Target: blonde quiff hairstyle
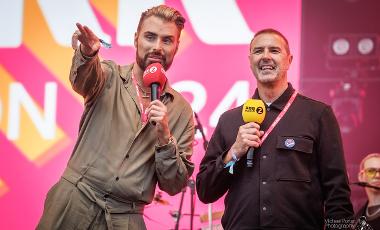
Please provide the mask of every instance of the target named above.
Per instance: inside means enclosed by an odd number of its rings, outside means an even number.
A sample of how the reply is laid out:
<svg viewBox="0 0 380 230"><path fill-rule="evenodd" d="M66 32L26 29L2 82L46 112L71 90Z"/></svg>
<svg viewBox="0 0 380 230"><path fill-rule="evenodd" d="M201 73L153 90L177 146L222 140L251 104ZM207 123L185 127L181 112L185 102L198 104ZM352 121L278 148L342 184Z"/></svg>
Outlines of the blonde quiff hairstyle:
<svg viewBox="0 0 380 230"><path fill-rule="evenodd" d="M146 18L148 18L152 16L155 16L164 20L165 21L170 22L174 22L178 28L179 34L180 35L182 30L184 27L185 19L178 10L175 9L171 7L164 5L160 5L151 8L142 13L139 22L137 29L137 33L139 33L141 28L142 24Z"/></svg>

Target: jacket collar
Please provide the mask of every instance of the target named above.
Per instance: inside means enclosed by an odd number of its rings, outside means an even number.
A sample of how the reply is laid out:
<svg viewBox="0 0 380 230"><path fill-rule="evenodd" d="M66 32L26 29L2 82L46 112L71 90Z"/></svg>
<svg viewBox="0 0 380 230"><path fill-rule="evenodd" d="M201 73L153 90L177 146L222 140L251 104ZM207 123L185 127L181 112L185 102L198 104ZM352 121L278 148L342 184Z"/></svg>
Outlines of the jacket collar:
<svg viewBox="0 0 380 230"><path fill-rule="evenodd" d="M290 98L294 91L294 88L293 88L291 83L288 83L288 87L287 88L279 98L278 98L273 102L270 105L271 108L275 108L279 110L283 110ZM261 99L258 92L258 91L257 87L253 96L253 99Z"/></svg>

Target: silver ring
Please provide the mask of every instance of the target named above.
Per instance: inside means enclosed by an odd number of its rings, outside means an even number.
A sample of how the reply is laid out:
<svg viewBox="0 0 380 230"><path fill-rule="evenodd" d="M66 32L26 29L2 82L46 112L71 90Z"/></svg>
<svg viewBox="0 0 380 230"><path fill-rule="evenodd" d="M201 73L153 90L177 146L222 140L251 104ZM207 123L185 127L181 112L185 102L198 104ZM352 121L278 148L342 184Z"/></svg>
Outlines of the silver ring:
<svg viewBox="0 0 380 230"><path fill-rule="evenodd" d="M75 36L77 36L81 35L81 32L78 30L77 29L74 33Z"/></svg>
<svg viewBox="0 0 380 230"><path fill-rule="evenodd" d="M71 44L73 49L76 50L79 46L78 36L80 35L80 31L78 30L76 30L73 35L72 38L72 40Z"/></svg>

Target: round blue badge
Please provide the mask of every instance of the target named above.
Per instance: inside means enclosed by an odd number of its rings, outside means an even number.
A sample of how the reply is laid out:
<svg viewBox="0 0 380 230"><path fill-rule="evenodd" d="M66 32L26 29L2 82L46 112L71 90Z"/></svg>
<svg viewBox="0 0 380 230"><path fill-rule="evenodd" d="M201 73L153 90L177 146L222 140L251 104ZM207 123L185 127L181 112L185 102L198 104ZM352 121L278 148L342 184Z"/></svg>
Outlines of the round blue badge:
<svg viewBox="0 0 380 230"><path fill-rule="evenodd" d="M295 142L294 139L288 138L290 139L286 139L284 143L287 148L291 148L295 146Z"/></svg>

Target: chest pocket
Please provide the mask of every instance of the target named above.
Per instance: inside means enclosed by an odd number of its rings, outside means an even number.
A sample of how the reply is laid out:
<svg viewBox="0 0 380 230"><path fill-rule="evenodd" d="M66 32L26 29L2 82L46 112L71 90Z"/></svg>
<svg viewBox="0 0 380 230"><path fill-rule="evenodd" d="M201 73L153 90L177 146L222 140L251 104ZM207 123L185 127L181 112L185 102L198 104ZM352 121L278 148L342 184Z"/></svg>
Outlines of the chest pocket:
<svg viewBox="0 0 380 230"><path fill-rule="evenodd" d="M278 136L276 146L277 151L276 158L276 179L280 181L290 181L309 182L311 181L310 174L310 167L313 149L313 140L304 137L294 136Z"/></svg>

